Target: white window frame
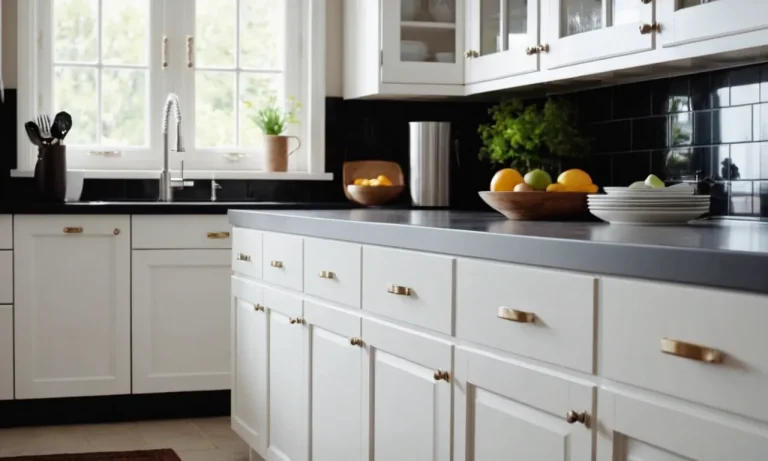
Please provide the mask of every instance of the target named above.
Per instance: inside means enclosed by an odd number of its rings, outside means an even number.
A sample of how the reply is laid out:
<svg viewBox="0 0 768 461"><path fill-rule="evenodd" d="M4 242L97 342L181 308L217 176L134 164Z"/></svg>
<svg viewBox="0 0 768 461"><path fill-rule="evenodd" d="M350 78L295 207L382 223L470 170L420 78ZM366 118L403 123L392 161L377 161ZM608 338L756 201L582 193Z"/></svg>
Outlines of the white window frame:
<svg viewBox="0 0 768 461"><path fill-rule="evenodd" d="M325 53L326 0L274 0L287 2L287 30L296 30L295 24L301 24L297 33L287 40L287 46L299 48L295 58L284 70L291 73L291 81L285 91L297 91L295 97L302 102L299 125L290 133L301 137L302 147L292 158L289 171L285 173L268 173L252 167L260 165L263 149L226 148L185 153L171 153L171 169L178 170L182 159L185 163L185 177L192 179L209 179L213 176L220 179L292 179L325 180L332 179L332 174L325 172ZM194 131L194 70L186 67L186 35L194 35L194 31L184 30L184 24L194 24L194 8L188 8L190 0L151 0L153 12L148 55L150 68L149 103L149 147L145 149L120 149L124 154L119 157L90 156L88 151L69 149L68 154L69 168L84 170L87 178L156 178L162 167L162 144L160 132L162 108L167 93L174 91L181 97L185 145L193 147ZM37 89L52 88L51 29L53 0L26 0L18 4L18 122L17 133L18 139L17 168L11 172L13 176L32 176L37 155L36 148L28 142L22 123L41 113L51 113L52 93ZM169 66L164 71L161 66L161 42L163 34L169 38ZM248 156L240 163L224 153L241 153ZM163 14L157 14L158 3L162 4ZM181 20L179 15L190 15ZM180 8L182 2L187 8Z"/></svg>

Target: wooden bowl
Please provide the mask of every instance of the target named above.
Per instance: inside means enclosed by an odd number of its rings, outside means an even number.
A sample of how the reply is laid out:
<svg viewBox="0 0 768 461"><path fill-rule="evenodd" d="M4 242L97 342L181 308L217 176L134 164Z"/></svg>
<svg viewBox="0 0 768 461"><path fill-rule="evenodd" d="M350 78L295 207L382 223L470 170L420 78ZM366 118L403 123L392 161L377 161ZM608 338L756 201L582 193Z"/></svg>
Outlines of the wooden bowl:
<svg viewBox="0 0 768 461"><path fill-rule="evenodd" d="M550 220L574 218L583 215L588 217L587 193L573 192L500 192L482 191L478 194L488 205L511 220Z"/></svg>
<svg viewBox="0 0 768 461"><path fill-rule="evenodd" d="M399 164L395 162L373 160L375 161L363 161L345 162L343 166L343 183L345 196L350 200L361 205L372 206L382 205L396 199L402 192L405 184L403 172ZM354 186L354 180L359 179L373 179L380 175L386 175L392 182L393 186Z"/></svg>
<svg viewBox="0 0 768 461"><path fill-rule="evenodd" d="M348 185L345 190L349 199L361 205L370 206L379 206L390 202L396 199L401 194L404 189L404 185L382 186L364 186Z"/></svg>

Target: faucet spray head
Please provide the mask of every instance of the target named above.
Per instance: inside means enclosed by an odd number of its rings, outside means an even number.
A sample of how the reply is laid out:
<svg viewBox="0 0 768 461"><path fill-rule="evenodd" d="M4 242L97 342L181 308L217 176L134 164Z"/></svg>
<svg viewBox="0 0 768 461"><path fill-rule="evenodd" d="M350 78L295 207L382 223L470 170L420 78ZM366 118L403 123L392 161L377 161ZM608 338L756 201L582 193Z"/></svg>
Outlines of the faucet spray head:
<svg viewBox="0 0 768 461"><path fill-rule="evenodd" d="M175 151L178 152L185 152L184 146L183 143L183 138L180 132L177 134L176 141L176 146Z"/></svg>

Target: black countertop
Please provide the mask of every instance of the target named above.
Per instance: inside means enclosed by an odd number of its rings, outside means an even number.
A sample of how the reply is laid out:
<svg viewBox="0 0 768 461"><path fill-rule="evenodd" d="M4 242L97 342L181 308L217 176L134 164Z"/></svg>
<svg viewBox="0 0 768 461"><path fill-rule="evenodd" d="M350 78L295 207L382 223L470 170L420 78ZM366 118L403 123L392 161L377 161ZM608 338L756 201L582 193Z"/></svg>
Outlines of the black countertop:
<svg viewBox="0 0 768 461"><path fill-rule="evenodd" d="M592 222L553 222L511 221L491 212L424 211L355 209L341 210L229 211L230 222L237 226L369 244L386 246L592 273L686 283L768 293L768 224L730 221L704 221L678 226L631 226Z"/></svg>
<svg viewBox="0 0 768 461"><path fill-rule="evenodd" d="M348 209L354 206L348 202L324 203L298 202L208 202L186 201L165 202L149 201L101 201L64 203L48 202L0 201L0 214L121 214L144 215L195 214L225 214L231 209L258 210L288 210L339 209Z"/></svg>

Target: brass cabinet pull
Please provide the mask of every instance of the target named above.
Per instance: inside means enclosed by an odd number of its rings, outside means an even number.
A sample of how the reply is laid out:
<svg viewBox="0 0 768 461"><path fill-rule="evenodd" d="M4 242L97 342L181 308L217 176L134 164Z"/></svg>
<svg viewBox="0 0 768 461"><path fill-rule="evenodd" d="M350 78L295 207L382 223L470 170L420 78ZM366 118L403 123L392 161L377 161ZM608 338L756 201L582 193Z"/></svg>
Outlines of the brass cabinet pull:
<svg viewBox="0 0 768 461"><path fill-rule="evenodd" d="M585 424L587 423L587 412L578 412L571 410L566 413L566 422L570 424L580 423Z"/></svg>
<svg viewBox="0 0 768 461"><path fill-rule="evenodd" d="M525 49L526 54L530 56L535 54L539 51L537 51L537 47L530 47L530 46Z"/></svg>
<svg viewBox="0 0 768 461"><path fill-rule="evenodd" d="M330 271L321 271L319 272L319 276L320 278L329 279L334 279L335 277L335 273Z"/></svg>
<svg viewBox="0 0 768 461"><path fill-rule="evenodd" d="M645 23L644 23L639 26L639 30L641 34L648 34L654 32L661 32L661 25L655 22L651 24Z"/></svg>
<svg viewBox="0 0 768 461"><path fill-rule="evenodd" d="M278 268L283 268L284 266L282 261L271 261L270 263L271 267Z"/></svg>
<svg viewBox="0 0 768 461"><path fill-rule="evenodd" d="M724 354L718 350L698 345L670 339L661 338L661 352L680 357L708 363L721 363L724 358Z"/></svg>
<svg viewBox="0 0 768 461"><path fill-rule="evenodd" d="M547 44L539 44L536 48L537 53L548 53L550 50L550 46Z"/></svg>
<svg viewBox="0 0 768 461"><path fill-rule="evenodd" d="M186 36L186 44L187 66L189 68L194 68L194 55L195 51L194 44L194 37L190 35Z"/></svg>
<svg viewBox="0 0 768 461"><path fill-rule="evenodd" d="M298 317L294 318L290 318L289 321L290 324L303 324L305 319Z"/></svg>
<svg viewBox="0 0 768 461"><path fill-rule="evenodd" d="M81 227L64 227L62 231L66 234L79 234L83 233L84 229Z"/></svg>
<svg viewBox="0 0 768 461"><path fill-rule="evenodd" d="M359 338L351 338L350 340L350 344L353 346L362 346L363 344L363 340Z"/></svg>
<svg viewBox="0 0 768 461"><path fill-rule="evenodd" d="M471 58L473 57L473 53L472 50L467 50L464 55L466 59L467 58Z"/></svg>
<svg viewBox="0 0 768 461"><path fill-rule="evenodd" d="M450 381L450 373L446 371L437 369L439 370L436 370L433 376L435 381L440 381L442 380L448 382Z"/></svg>
<svg viewBox="0 0 768 461"><path fill-rule="evenodd" d="M226 239L230 237L230 233L228 232L208 232L207 234L207 238L212 239Z"/></svg>
<svg viewBox="0 0 768 461"><path fill-rule="evenodd" d="M413 291L409 288L392 284L390 284L387 288L387 292L391 294L399 295L404 296L411 296L412 292Z"/></svg>
<svg viewBox="0 0 768 461"><path fill-rule="evenodd" d="M162 59L161 64L163 68L167 68L168 66L168 38L167 36L163 36L162 40L162 44L161 51Z"/></svg>
<svg viewBox="0 0 768 461"><path fill-rule="evenodd" d="M250 255L239 253L237 256L237 260L241 261L250 262L251 260L251 259Z"/></svg>
<svg viewBox="0 0 768 461"><path fill-rule="evenodd" d="M536 319L535 313L533 313L512 309L505 307L499 307L497 311L497 317L501 319L521 323L534 323Z"/></svg>
<svg viewBox="0 0 768 461"><path fill-rule="evenodd" d="M254 311L259 312L263 312L265 311L265 307L259 304L254 304Z"/></svg>

